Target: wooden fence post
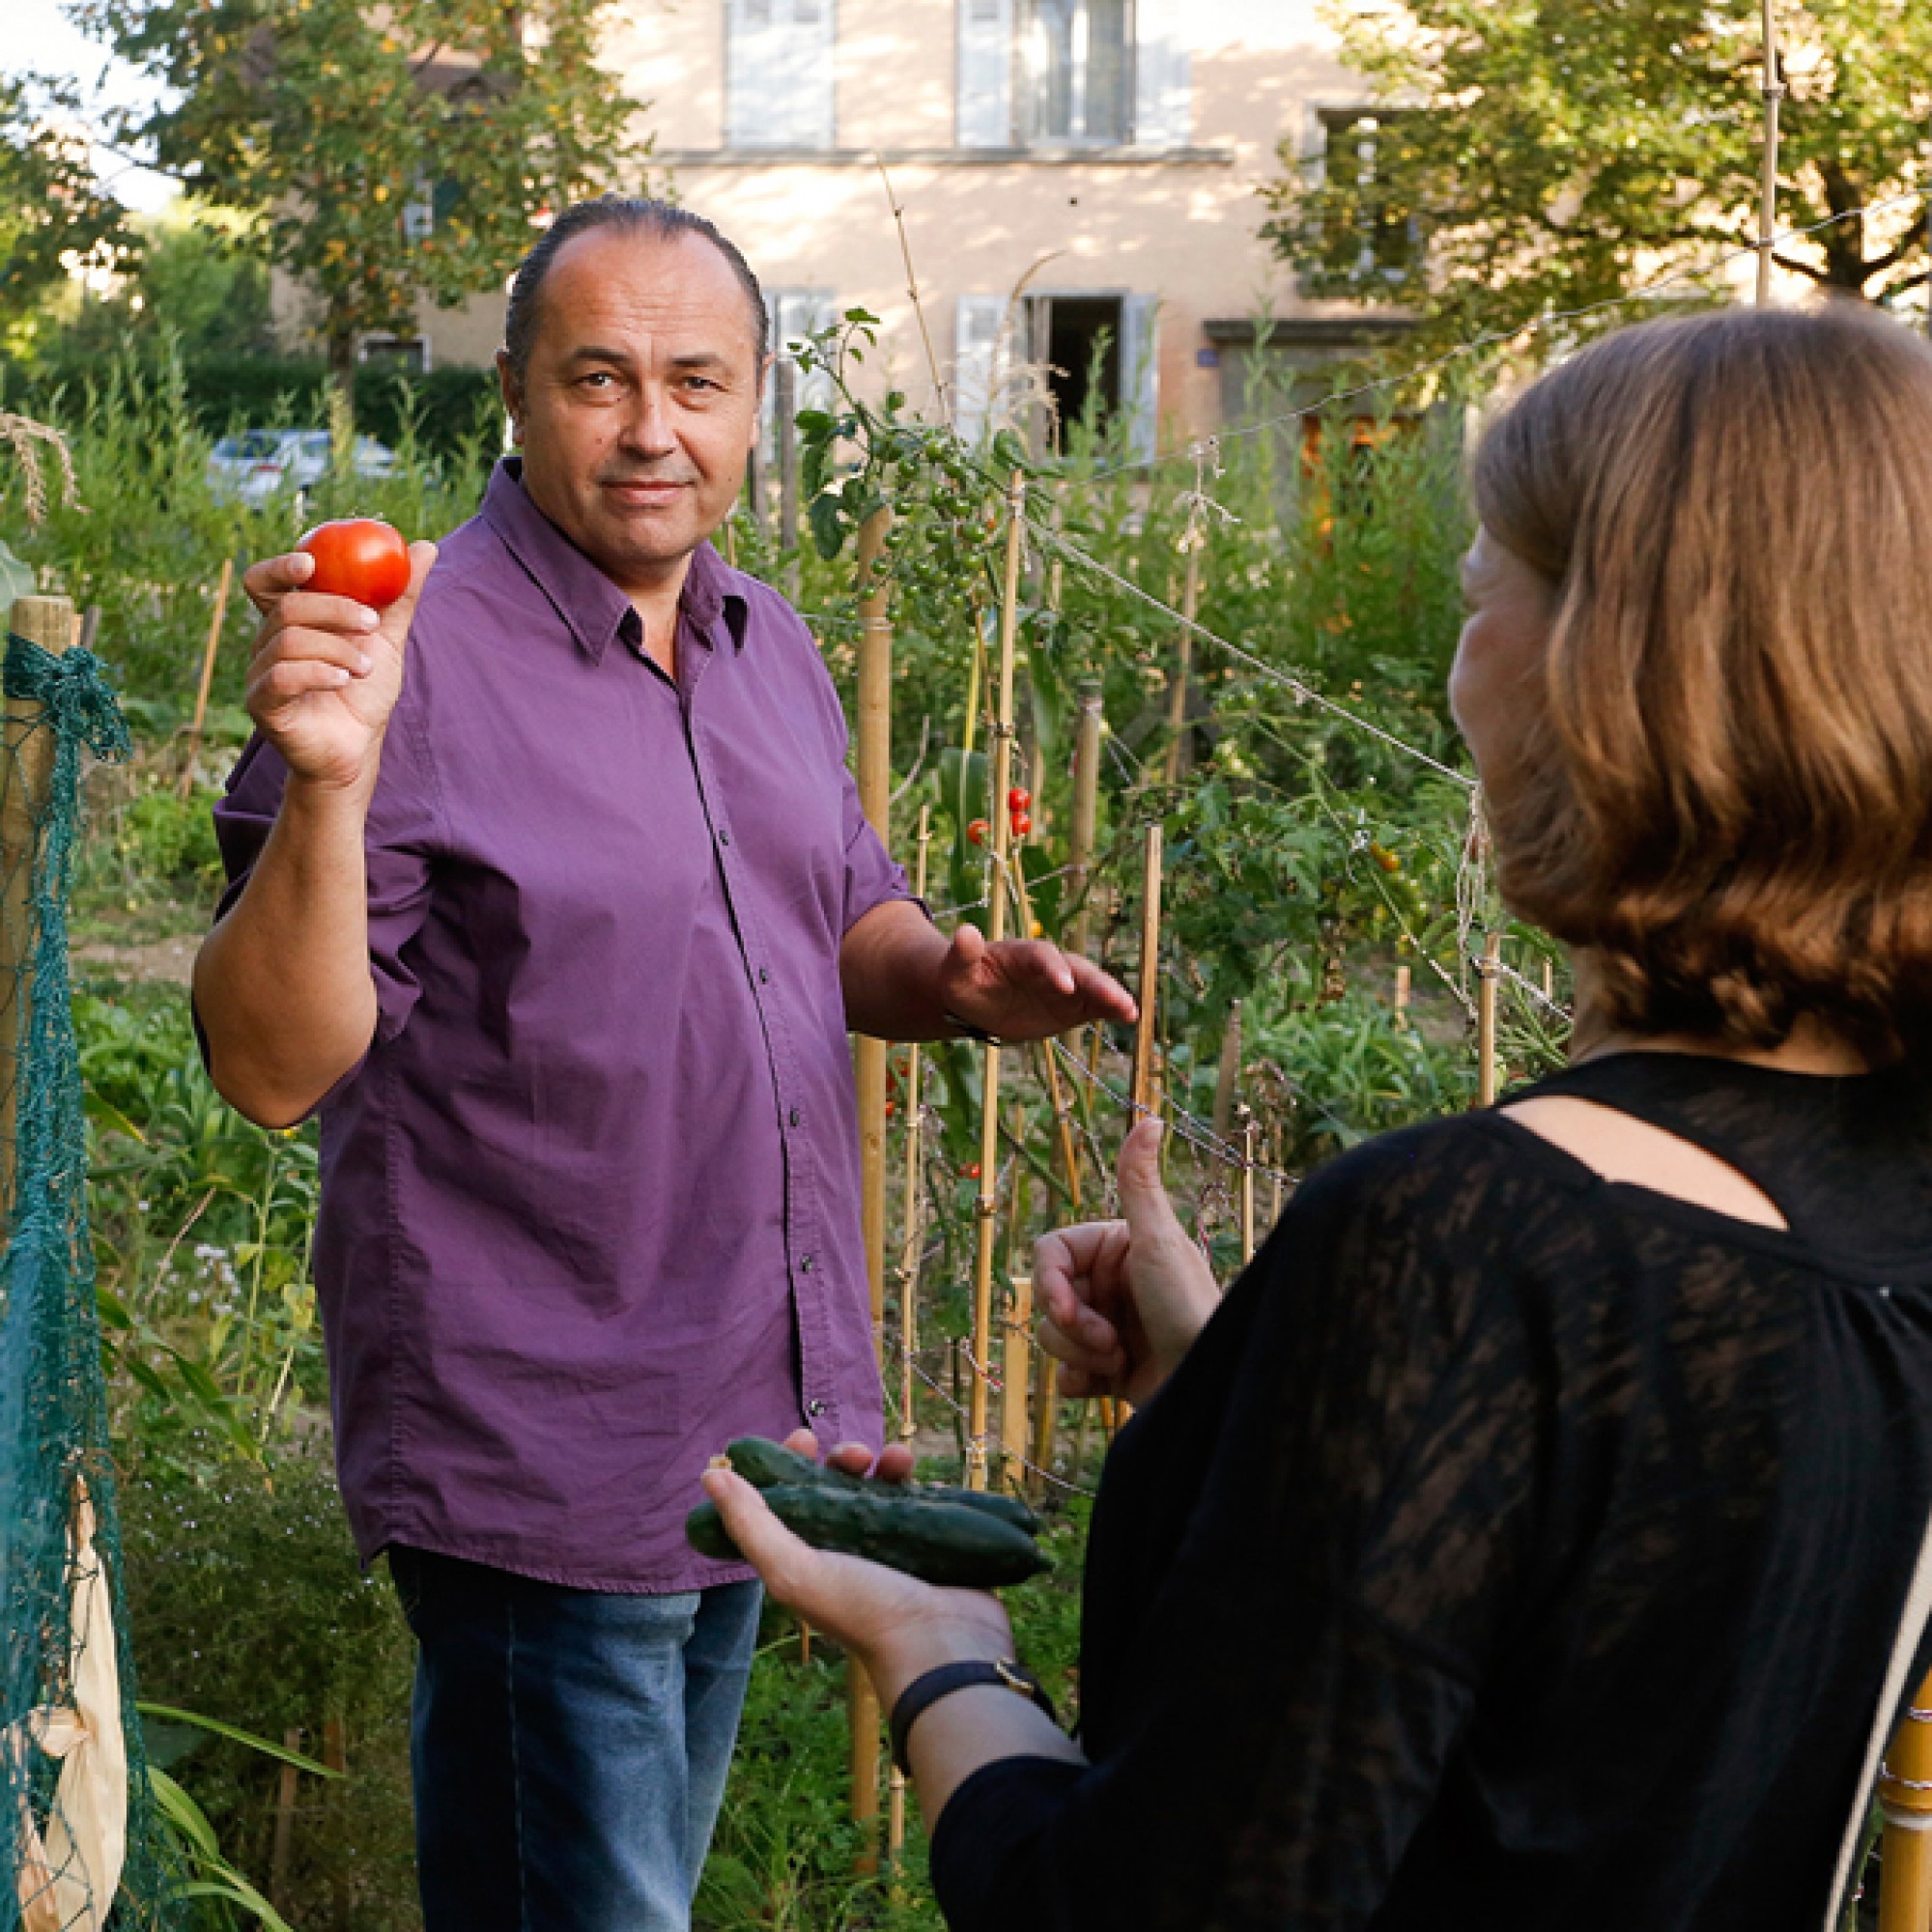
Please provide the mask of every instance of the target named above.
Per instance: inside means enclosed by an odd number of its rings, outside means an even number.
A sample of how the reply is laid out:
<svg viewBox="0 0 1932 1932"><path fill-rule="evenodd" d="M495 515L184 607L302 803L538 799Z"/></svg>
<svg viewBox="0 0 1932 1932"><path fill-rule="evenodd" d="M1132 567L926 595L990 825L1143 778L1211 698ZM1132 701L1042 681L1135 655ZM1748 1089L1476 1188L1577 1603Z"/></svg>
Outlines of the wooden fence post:
<svg viewBox="0 0 1932 1932"><path fill-rule="evenodd" d="M882 841L890 840L892 631L888 614L890 583L880 567L892 512L882 505L867 517L861 529L856 567L862 623L858 649L857 780L862 809ZM862 1156L862 1214L875 1355L883 1369L887 1224L886 1198L887 1042L862 1034L855 1054ZM862 1824L875 1824L878 1815L879 1713L876 1691L855 1661L847 1658L848 1696L851 1729L852 1815ZM856 1862L863 1873L877 1870L877 1846L869 1838ZM788 394L788 384L779 390L781 401Z"/></svg>
<svg viewBox="0 0 1932 1932"><path fill-rule="evenodd" d="M966 1479L969 1488L983 1490L987 1485L988 1376L991 1366L992 1296L996 1233L999 1119L1000 1047L989 1042L983 1049L980 1192L976 1203L977 1224L972 1378L970 1389ZM1025 477L1015 470L1009 489L1009 520L1003 606L1001 611L998 703L992 731L991 813L992 847L987 937L992 944L1005 937L1011 817L1007 808L1013 737L1013 696L1020 572L1024 532Z"/></svg>
<svg viewBox="0 0 1932 1932"><path fill-rule="evenodd" d="M8 699L5 709L4 773L0 773L0 890L4 890L5 957L0 963L0 1231L11 1215L16 1181L16 1134L20 1050L32 1005L31 968L34 940L31 901L38 829L48 803L55 743L36 701ZM26 596L13 603L9 622L11 632L55 655L65 655L76 634L72 602L63 596Z"/></svg>

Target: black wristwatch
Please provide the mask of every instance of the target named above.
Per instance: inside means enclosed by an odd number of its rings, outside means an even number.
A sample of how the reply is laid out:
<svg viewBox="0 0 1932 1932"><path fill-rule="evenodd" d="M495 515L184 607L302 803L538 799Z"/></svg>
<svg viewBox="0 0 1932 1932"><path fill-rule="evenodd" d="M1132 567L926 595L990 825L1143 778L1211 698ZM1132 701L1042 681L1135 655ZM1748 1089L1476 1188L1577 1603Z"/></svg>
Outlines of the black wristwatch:
<svg viewBox="0 0 1932 1932"><path fill-rule="evenodd" d="M889 1728L893 1763L903 1773L910 1774L905 1748L913 1723L930 1705L956 1690L981 1685L995 1685L1027 1696L1057 1725L1060 1721L1051 1700L1037 1677L1016 1660L969 1660L941 1664L920 1675L899 1695L891 1714Z"/></svg>

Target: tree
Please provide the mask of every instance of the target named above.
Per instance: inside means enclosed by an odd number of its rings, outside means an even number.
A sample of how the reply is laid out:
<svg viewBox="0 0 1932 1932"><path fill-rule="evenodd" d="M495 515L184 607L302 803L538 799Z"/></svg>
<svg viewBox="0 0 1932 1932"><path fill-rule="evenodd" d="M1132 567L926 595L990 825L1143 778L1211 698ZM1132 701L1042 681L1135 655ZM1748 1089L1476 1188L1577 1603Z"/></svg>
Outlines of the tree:
<svg viewBox="0 0 1932 1932"><path fill-rule="evenodd" d="M88 144L71 118L75 107L71 96L53 83L0 75L0 320L24 318L40 295L65 278L73 261L108 270L128 261L137 247L123 207L102 189L92 168Z"/></svg>
<svg viewBox="0 0 1932 1932"><path fill-rule="evenodd" d="M590 192L638 185L649 147L630 133L637 106L594 59L605 0L74 0L74 14L163 82L174 97L127 130L204 199L258 217L242 240L297 277L316 297L330 372L346 397L360 336L373 332L413 333L422 298L449 306L497 286L530 244L543 213Z"/></svg>
<svg viewBox="0 0 1932 1932"><path fill-rule="evenodd" d="M1336 17L1345 60L1368 80L1371 108L1361 117L1330 115L1327 156L1306 158L1282 145L1286 175L1271 185L1265 235L1300 273L1304 294L1399 305L1416 317L1425 349L1518 327L1538 313L1584 308L1678 270L1708 272L1719 256L1755 242L1762 126L1759 0L1415 0L1404 8L1352 0ZM1932 8L1918 0L1777 0L1784 84L1778 185L1778 232L1830 224L1778 244L1776 263L1815 283L1887 304L1926 283L1923 191L1932 128Z"/></svg>

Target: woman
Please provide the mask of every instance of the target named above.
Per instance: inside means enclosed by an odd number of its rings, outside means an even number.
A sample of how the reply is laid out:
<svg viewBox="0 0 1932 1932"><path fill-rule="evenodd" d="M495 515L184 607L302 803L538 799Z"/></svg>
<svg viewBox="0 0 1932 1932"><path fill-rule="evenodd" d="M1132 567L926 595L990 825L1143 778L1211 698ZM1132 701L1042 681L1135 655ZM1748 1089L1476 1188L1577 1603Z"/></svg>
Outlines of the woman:
<svg viewBox="0 0 1932 1932"><path fill-rule="evenodd" d="M1334 1927L1654 1931L1826 1926L1883 1735L1931 1660L1913 1588L1932 1506L1932 1109L1922 1072L1932 1022L1932 352L1883 317L1834 308L1723 313L1640 327L1593 346L1531 387L1484 438L1452 705L1487 788L1504 897L1575 949L1576 1063L1495 1109L1384 1135L1318 1173L1223 1300L1161 1197L1148 1125L1122 1151L1123 1223L1071 1229L1042 1241L1035 1269L1065 1387L1146 1402L1108 1458L1086 1572L1080 1743L998 1681L936 1695L933 1665L1011 1655L1000 1605L804 1547L730 1474L705 1483L773 1590L858 1653L890 1711L913 1688L909 1757L933 1832L933 1882L954 1928Z"/></svg>

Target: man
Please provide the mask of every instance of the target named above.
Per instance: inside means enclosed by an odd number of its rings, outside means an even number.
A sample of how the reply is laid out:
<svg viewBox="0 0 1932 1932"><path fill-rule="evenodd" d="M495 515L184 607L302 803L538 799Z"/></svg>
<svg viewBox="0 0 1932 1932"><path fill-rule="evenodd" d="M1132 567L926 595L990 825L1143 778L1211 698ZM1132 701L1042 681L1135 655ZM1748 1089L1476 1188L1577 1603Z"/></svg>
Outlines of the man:
<svg viewBox="0 0 1932 1932"><path fill-rule="evenodd" d="M412 1737L428 1932L652 1932L683 1926L716 1814L752 1654L758 1600L750 1568L698 1558L680 1532L707 1458L737 1433L879 1440L881 1421L858 1216L855 1109L844 1030L923 1039L972 1029L1033 1037L1134 1009L1106 975L1045 945L937 934L858 810L838 698L804 625L774 591L725 568L707 542L740 494L766 361L764 303L743 257L705 221L660 204L605 199L565 212L518 272L498 368L520 455L498 468L481 513L442 546L414 545L410 591L384 614L304 589L302 554L258 563L244 580L263 615L247 700L259 729L216 811L232 886L195 967L195 1001L214 1081L243 1113L276 1125L322 1107L323 1194L315 1247L344 1499L364 1560L385 1549L420 1649Z"/></svg>

